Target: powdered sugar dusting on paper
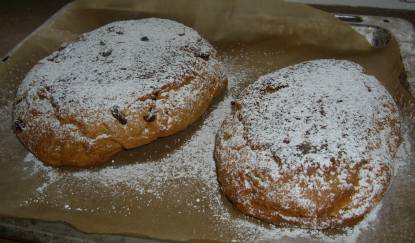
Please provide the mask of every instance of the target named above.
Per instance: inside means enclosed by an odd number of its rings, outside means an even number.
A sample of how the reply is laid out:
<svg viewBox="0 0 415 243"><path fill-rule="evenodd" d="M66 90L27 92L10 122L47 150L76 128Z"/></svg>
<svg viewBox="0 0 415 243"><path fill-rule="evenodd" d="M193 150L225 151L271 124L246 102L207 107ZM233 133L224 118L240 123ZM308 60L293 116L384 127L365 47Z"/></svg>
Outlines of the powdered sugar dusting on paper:
<svg viewBox="0 0 415 243"><path fill-rule="evenodd" d="M207 200L219 225L232 228L235 233L233 239L237 241L249 241L305 238L303 239L331 242L354 242L364 230L375 223L380 204L363 221L353 228L346 228L342 233L330 234L315 230L314 231L297 229L278 228L271 225L254 222L246 217L235 217L224 204L223 198L221 197L216 175L216 170L213 152L215 135L222 122L223 118L231 112L230 102L235 98L226 96L223 100L216 104L212 111L206 115L199 129L173 153L168 155L161 160L117 166L116 162L97 170L88 170L68 171L46 166L29 153L25 159L24 165L27 170L31 170L31 174L42 177L42 183L38 186L37 191L31 198L21 204L22 207L44 203L52 204L54 198L49 198L47 192L57 185L63 186L67 182L72 182L81 187L87 188L91 185L98 184L103 188L107 188L111 194L117 197L122 197L124 191L118 190L119 186L125 186L134 191L138 198L143 194L153 194L155 199L163 199L163 190L169 190L166 186L168 181L175 179L180 181L191 178L195 179L206 186L203 192L203 198L198 198L193 202L187 202L187 207L198 207L199 200ZM73 205L68 202L59 202L54 206L66 211L95 213L101 210L111 210L115 213L130 215L132 207L103 209L97 207ZM240 67L227 58L225 65L228 70L229 88L232 89L232 85L247 77L246 67ZM146 204L151 206L152 200ZM217 239L221 239L219 234Z"/></svg>

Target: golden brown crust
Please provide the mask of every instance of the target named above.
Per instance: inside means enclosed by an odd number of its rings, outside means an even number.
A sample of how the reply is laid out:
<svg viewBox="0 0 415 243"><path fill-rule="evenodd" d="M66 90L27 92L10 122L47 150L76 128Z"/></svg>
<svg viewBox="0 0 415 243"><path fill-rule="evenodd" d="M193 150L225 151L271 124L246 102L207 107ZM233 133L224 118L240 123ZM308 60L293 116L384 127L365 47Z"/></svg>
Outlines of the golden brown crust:
<svg viewBox="0 0 415 243"><path fill-rule="evenodd" d="M361 67L348 61L325 60L317 60L296 65L262 77L244 91L240 99L235 100L233 112L223 123L217 135L215 152L218 178L224 193L237 208L246 214L277 225L319 229L344 227L357 223L381 200L390 182L393 169L392 161L400 143L400 130L398 110L392 98L375 78L362 73Z"/></svg>
<svg viewBox="0 0 415 243"><path fill-rule="evenodd" d="M168 136L186 128L203 114L211 102L226 87L226 80L215 57L215 50L194 31L187 27L172 21L156 19L146 19L138 21L116 22L89 33L76 42L44 59L32 69L23 82L18 92L14 111L16 134L22 143L43 162L57 166L76 166L81 167L98 165L110 160L113 155L123 150L137 147L151 142L160 137ZM51 74L48 70L59 65L65 65L69 67ZM77 57L80 48L88 49L85 56ZM96 53L104 60L87 60ZM141 35L143 31L146 35L146 39L134 39L134 35ZM91 45L104 46L102 50L89 49ZM107 77L100 79L96 73L107 73ZM70 75L62 83L52 79L58 76L60 80ZM121 44L124 40L130 40L135 45ZM88 65L87 70L82 70L82 65ZM164 28L168 28L171 33L165 33ZM132 60L137 60L137 63L127 63ZM79 73L71 76L79 68ZM144 46L137 46L134 41ZM184 40L174 40L179 37ZM164 32L162 36L158 33Z"/></svg>

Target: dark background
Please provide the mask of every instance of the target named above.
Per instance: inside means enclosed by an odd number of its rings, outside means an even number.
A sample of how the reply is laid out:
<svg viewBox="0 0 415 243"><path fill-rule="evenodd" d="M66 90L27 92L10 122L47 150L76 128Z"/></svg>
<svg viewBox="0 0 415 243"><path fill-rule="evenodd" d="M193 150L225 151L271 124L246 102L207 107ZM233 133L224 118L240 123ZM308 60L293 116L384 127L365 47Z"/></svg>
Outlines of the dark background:
<svg viewBox="0 0 415 243"><path fill-rule="evenodd" d="M16 45L62 7L72 1L68 0L0 0L0 57L2 57Z"/></svg>

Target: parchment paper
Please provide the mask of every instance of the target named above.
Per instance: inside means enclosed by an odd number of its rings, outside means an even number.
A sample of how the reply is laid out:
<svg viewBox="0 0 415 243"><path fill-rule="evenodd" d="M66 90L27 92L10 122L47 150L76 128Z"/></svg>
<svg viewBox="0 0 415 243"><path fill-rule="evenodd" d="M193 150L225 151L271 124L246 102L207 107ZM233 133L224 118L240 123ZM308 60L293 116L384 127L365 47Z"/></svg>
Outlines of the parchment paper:
<svg viewBox="0 0 415 243"><path fill-rule="evenodd" d="M0 107L2 114L0 118L0 215L68 222L84 232L142 235L161 239L182 240L198 240L244 241L263 240L346 241L353 240L368 241L413 239L415 200L415 171L412 153L414 98L400 84L399 78L403 70L397 42L392 38L384 48L372 48L364 38L329 14L304 5L271 1L218 1L164 0L122 1L97 0L93 1L77 1L66 6L12 51L7 62L0 64ZM396 176L381 205L360 225L350 229L331 231L312 231L279 229L243 215L236 210L221 194L216 180L213 154L215 133L225 115L231 111L229 103L242 89L262 75L280 68L303 61L318 58L332 58L353 60L365 67L368 73L376 76L385 86L400 105L403 120L405 141L397 163ZM78 170L68 168L58 169L45 166L35 158L18 142L11 129L12 101L20 81L37 61L57 49L62 43L75 40L81 34L113 21L127 19L139 19L145 17L159 17L173 19L192 27L198 31L215 46L228 74L229 84L227 92L215 102L202 118L186 130L178 134L139 148L121 153L108 165L96 169Z"/></svg>

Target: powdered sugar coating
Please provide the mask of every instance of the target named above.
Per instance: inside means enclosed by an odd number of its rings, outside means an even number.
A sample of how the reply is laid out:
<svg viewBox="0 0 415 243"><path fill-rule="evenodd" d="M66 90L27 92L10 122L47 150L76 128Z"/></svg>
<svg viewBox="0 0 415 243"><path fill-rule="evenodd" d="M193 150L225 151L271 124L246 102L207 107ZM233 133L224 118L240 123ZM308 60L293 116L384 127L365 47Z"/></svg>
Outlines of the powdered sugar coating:
<svg viewBox="0 0 415 243"><path fill-rule="evenodd" d="M27 75L18 89L14 117L21 120L31 134L25 143L32 152L47 149L35 147L49 137L57 138L48 145L56 148L56 158L65 153L65 148L73 147L72 153L91 154L97 151L107 151L105 157L124 148L135 147L149 142L160 136L170 135L173 130L180 130L197 117L214 96L217 90L224 86L226 80L221 72L219 63L215 58L216 52L213 47L194 30L179 23L163 19L151 18L147 19L114 22L82 35L78 41L67 45L39 62ZM102 162L103 158L78 158L79 161L97 160ZM182 113L189 114L184 118Z"/></svg>
<svg viewBox="0 0 415 243"><path fill-rule="evenodd" d="M234 113L226 119L217 136L216 156L218 160L219 179L227 196L241 209L249 214L279 225L293 225L310 228L327 228L353 224L363 217L381 198L388 186L392 172L392 162L400 141L399 119L397 105L381 84L372 76L364 74L360 66L349 61L329 60L316 60L292 66L264 76L247 88L235 103Z"/></svg>
<svg viewBox="0 0 415 243"><path fill-rule="evenodd" d="M81 36L79 41L68 45L63 49L40 61L25 78L18 92L18 96L36 89L32 86L45 87L58 83L53 91L49 91L60 107L70 114L76 115L80 112L78 107L87 110L102 109L110 104L122 107L129 105L133 99L147 95L173 82L179 82L181 77L185 75L197 60L195 51L208 55L215 53L210 44L200 37L198 33L187 27L174 21L159 19L144 19L140 20L123 21L111 23ZM102 113L103 117L96 117L93 119L110 119L107 113Z"/></svg>

